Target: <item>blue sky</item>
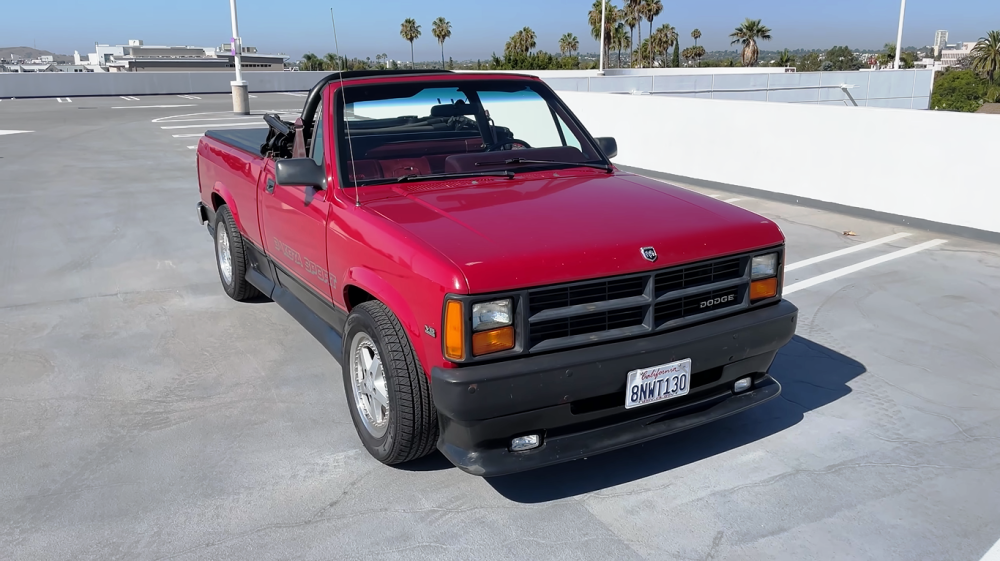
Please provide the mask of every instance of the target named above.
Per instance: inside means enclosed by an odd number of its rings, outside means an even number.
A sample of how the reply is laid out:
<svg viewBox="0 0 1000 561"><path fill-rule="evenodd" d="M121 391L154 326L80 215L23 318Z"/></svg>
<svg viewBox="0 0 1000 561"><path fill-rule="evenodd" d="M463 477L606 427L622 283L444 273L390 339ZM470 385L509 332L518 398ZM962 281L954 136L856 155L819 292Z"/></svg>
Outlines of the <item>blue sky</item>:
<svg viewBox="0 0 1000 561"><path fill-rule="evenodd" d="M261 52L284 52L297 59L304 52L334 52L329 8L335 8L342 54L363 57L385 52L394 59L409 59L409 45L397 34L403 18L413 17L421 24L423 36L414 43L417 60L439 59L438 45L430 33L432 19L443 15L453 24L453 37L446 42L445 52L456 59L487 58L492 51L501 52L506 39L521 27L530 26L537 32L539 49L558 52L557 39L568 30L578 36L583 51L597 52L597 42L590 38L586 15L593 0L504 0L489 7L481 0L383 0L379 1L301 0L290 2L238 0L241 32L245 44L257 46ZM98 3L61 0L51 0L38 10L26 5L12 17L10 11L0 18L0 46L33 46L64 54L87 53L95 42L119 44L134 38L153 44L217 46L231 37L228 1L224 0L103 0ZM683 47L691 44L690 31L697 26L704 33L700 43L710 50L728 48L727 34L746 17L761 18L773 31L773 40L763 48L825 48L842 43L857 48L873 48L895 40L900 0L705 0L697 2L665 1L664 13L654 21L654 26L669 22L681 33ZM932 43L935 29L949 29L952 41L973 40L1000 26L1000 0L909 0L903 44L920 46Z"/></svg>

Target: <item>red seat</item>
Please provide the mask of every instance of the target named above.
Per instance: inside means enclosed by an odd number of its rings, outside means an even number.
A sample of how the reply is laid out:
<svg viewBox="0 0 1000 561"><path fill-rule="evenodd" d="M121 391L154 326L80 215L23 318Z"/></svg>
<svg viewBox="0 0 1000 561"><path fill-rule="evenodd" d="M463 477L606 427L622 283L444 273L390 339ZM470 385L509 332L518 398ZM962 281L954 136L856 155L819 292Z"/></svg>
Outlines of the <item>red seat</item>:
<svg viewBox="0 0 1000 561"><path fill-rule="evenodd" d="M345 167L349 177L349 181L361 181L382 178L381 168L376 160L357 160L352 165L349 161Z"/></svg>
<svg viewBox="0 0 1000 561"><path fill-rule="evenodd" d="M379 163L382 169L383 177L400 177L413 174L422 175L426 175L431 173L431 166L426 158L420 158L403 158L391 160L381 160Z"/></svg>

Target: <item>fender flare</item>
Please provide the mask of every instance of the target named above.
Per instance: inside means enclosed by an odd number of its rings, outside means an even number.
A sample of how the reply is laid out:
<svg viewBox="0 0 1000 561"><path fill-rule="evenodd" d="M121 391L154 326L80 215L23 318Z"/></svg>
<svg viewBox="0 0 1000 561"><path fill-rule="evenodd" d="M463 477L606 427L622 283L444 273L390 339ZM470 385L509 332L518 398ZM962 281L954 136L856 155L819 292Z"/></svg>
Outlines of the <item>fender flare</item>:
<svg viewBox="0 0 1000 561"><path fill-rule="evenodd" d="M421 341L421 330L412 309L402 294L375 272L365 267L353 267L347 271L341 289L346 301L346 292L349 286L353 286L367 292L386 306L394 313L409 336L411 344L422 365L428 363L424 359L423 341Z"/></svg>
<svg viewBox="0 0 1000 561"><path fill-rule="evenodd" d="M222 182L217 182L213 185L212 194L217 194L222 198L226 206L228 206L239 230L245 237L246 233L246 229L243 226L240 218L239 211L235 203L235 200L228 188ZM217 208L212 209L217 212Z"/></svg>

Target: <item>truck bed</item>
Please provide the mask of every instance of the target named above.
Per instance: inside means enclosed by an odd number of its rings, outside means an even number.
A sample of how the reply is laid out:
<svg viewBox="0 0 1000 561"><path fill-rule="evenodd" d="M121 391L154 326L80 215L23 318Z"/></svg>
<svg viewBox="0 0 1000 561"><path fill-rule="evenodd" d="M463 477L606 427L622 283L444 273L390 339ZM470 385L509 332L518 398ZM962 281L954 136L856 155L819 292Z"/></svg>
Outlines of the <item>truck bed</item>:
<svg viewBox="0 0 1000 561"><path fill-rule="evenodd" d="M254 155L260 156L260 147L265 141L267 137L269 129L265 126L263 128L253 129L231 130L210 130L206 131L205 136L215 139L233 147L240 149Z"/></svg>

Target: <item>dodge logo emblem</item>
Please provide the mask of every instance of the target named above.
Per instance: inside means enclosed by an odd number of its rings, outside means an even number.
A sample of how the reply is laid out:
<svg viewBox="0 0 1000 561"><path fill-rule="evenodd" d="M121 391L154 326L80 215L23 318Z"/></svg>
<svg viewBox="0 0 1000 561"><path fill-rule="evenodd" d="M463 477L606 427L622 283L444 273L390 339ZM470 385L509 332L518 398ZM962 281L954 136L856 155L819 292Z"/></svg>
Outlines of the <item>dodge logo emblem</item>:
<svg viewBox="0 0 1000 561"><path fill-rule="evenodd" d="M644 258L651 262L655 262L658 257L656 251L653 247L642 247L641 251Z"/></svg>

